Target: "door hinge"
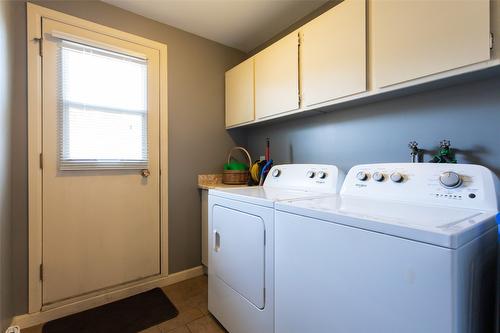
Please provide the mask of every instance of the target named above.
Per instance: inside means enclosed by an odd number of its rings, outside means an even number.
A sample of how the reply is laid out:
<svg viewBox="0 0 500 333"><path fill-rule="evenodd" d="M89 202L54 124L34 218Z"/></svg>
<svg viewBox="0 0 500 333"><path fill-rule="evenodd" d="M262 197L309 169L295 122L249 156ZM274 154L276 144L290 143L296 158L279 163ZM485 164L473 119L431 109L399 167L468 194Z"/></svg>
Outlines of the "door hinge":
<svg viewBox="0 0 500 333"><path fill-rule="evenodd" d="M490 45L490 49L493 49L494 39L494 35L491 31L490 34L490 40L489 38Z"/></svg>
<svg viewBox="0 0 500 333"><path fill-rule="evenodd" d="M43 264L40 264L39 269L39 277L40 281L43 281L43 276L44 278L43 273Z"/></svg>
<svg viewBox="0 0 500 333"><path fill-rule="evenodd" d="M39 155L39 163L40 169L43 169L43 155L41 152Z"/></svg>
<svg viewBox="0 0 500 333"><path fill-rule="evenodd" d="M41 38L34 38L34 40L38 42L39 46L39 53L40 57L43 57L43 39Z"/></svg>

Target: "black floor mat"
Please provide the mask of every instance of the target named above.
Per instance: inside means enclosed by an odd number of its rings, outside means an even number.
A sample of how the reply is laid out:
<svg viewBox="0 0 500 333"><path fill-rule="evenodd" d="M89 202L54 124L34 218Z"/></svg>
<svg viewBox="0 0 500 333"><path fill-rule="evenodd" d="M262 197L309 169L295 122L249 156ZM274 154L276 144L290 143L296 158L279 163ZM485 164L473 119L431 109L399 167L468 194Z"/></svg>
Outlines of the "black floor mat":
<svg viewBox="0 0 500 333"><path fill-rule="evenodd" d="M178 315L178 311L161 289L157 288L122 300L121 300L46 323L43 327L42 333L135 333L148 328L175 317Z"/></svg>

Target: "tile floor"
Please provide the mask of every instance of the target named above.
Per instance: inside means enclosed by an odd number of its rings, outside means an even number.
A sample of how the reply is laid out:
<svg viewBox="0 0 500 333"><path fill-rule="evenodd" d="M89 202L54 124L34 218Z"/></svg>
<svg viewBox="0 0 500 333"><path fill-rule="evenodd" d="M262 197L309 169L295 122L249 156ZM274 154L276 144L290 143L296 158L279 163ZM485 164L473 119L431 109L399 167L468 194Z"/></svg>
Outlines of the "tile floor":
<svg viewBox="0 0 500 333"><path fill-rule="evenodd" d="M208 303L207 276L201 276L162 288L166 294L175 305L179 311L179 315L176 317L151 328L140 332L141 333L222 333L227 332L214 318L208 311ZM42 333L42 325L22 330L22 333Z"/></svg>

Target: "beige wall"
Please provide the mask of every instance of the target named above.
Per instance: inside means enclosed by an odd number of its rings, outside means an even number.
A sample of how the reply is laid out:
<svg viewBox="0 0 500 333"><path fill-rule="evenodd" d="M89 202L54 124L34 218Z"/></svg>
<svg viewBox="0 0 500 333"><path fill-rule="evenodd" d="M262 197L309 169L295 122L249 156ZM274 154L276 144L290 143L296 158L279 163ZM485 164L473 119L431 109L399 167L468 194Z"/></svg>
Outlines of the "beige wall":
<svg viewBox="0 0 500 333"><path fill-rule="evenodd" d="M224 130L224 72L242 60L245 56L242 52L168 26L98 1L33 1L40 5L101 24L168 44L169 164L169 257L170 273L201 265L200 195L197 188L197 174L220 171L226 157L227 152L240 138L240 133L235 132L229 133ZM25 26L25 1L18 1L11 5L15 8L16 35L22 43L15 46L21 63L16 68L16 109L13 121L15 132L14 157L13 164L15 168L13 201L15 226L14 233L17 244L14 249L16 306L15 310L17 314L27 311L27 210L26 187L27 182L26 163L26 109Z"/></svg>
<svg viewBox="0 0 500 333"><path fill-rule="evenodd" d="M10 33L12 29L12 24L11 13L12 7L7 3L0 2L0 330L2 333L9 324L13 313L12 298L12 276L10 267L12 262L12 240L11 233L12 227L11 220L11 174L10 161L11 123L11 92L10 85L12 74L12 65L14 57L11 51L12 39Z"/></svg>

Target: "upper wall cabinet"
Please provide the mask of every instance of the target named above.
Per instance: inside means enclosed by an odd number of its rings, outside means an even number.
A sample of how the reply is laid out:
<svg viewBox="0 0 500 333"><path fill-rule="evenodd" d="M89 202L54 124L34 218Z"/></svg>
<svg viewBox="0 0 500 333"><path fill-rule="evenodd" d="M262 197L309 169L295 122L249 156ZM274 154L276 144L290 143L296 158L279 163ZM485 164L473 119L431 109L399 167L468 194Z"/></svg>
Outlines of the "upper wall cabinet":
<svg viewBox="0 0 500 333"><path fill-rule="evenodd" d="M294 110L299 108L299 88L298 65L298 33L294 32L275 43L262 51L255 56L255 101L256 105L255 112L257 119L269 117L281 113Z"/></svg>
<svg viewBox="0 0 500 333"><path fill-rule="evenodd" d="M439 0L430 1L426 0L369 0L369 22L370 53L374 87L383 87L457 68L490 59L490 14L489 10L490 2L486 0L463 0L459 1Z"/></svg>
<svg viewBox="0 0 500 333"><path fill-rule="evenodd" d="M254 120L254 59L250 58L225 73L225 103L226 107L225 111L226 119L226 127L229 127L248 122Z"/></svg>
<svg viewBox="0 0 500 333"><path fill-rule="evenodd" d="M426 89L426 83L437 82L437 86L445 86L453 76L470 74L477 71L479 75L488 75L487 69L500 68L500 43L493 43L490 32L500 35L500 1L480 0L344 0L329 10L254 56L254 74L253 81L249 64L245 70L236 68L229 72L226 81L227 96L226 127L234 127L246 124L263 122L270 119L321 108L325 110L370 100L377 95L390 97L398 94L398 90L421 86L415 90Z"/></svg>
<svg viewBox="0 0 500 333"><path fill-rule="evenodd" d="M366 91L366 0L346 0L304 26L300 30L301 36L300 55L301 67L302 99L305 106L309 106Z"/></svg>

